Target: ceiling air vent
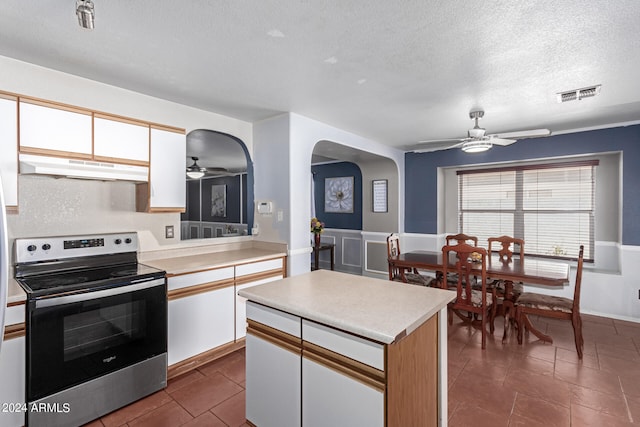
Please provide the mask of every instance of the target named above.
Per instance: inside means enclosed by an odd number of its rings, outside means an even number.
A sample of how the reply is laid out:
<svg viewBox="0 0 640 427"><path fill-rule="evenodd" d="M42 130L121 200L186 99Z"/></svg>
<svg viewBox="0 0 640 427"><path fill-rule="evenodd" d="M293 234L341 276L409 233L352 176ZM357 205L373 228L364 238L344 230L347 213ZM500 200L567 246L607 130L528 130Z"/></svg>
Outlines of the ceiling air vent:
<svg viewBox="0 0 640 427"><path fill-rule="evenodd" d="M586 98L595 96L600 93L601 85L597 85L595 86L589 87L563 92L557 93L557 99L559 103L562 103L570 101L579 100Z"/></svg>

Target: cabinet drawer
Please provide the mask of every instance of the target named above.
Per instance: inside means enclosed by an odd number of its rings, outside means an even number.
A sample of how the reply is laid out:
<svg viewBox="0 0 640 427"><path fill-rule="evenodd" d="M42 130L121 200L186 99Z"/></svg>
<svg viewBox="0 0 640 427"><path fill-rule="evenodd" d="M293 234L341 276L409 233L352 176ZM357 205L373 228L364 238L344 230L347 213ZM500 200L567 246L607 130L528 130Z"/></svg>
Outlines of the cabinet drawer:
<svg viewBox="0 0 640 427"><path fill-rule="evenodd" d="M215 282L229 279L233 279L234 269L233 267L226 267L217 269L169 277L168 280L168 290L174 290L206 283Z"/></svg>
<svg viewBox="0 0 640 427"><path fill-rule="evenodd" d="M260 272L278 269L282 269L283 265L283 261L281 257L277 259L263 261L247 264L240 265L236 266L236 277L252 274Z"/></svg>
<svg viewBox="0 0 640 427"><path fill-rule="evenodd" d="M303 340L345 356L375 368L384 372L384 345L313 322L308 320L302 320L302 336Z"/></svg>
<svg viewBox="0 0 640 427"><path fill-rule="evenodd" d="M287 333L298 338L301 338L301 319L297 316L277 310L248 301L246 304L246 316L247 318Z"/></svg>

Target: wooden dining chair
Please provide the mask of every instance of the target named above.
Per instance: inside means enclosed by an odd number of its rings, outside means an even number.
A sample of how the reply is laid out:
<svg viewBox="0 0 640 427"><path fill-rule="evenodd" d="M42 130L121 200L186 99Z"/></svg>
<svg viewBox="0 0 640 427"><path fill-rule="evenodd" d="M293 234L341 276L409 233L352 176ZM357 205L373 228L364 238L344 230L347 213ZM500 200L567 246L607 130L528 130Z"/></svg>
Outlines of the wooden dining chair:
<svg viewBox="0 0 640 427"><path fill-rule="evenodd" d="M495 316L493 312L495 308L495 290L487 290L487 250L464 243L455 245L447 245L442 248L443 256L443 273L447 278L449 273L454 273L457 278L456 287L457 297L449 306L449 324L452 324L452 313L454 313L464 321L480 328L482 333L482 349L486 348L486 324L489 323L490 333L494 333L494 326L492 320ZM471 260L471 253L478 253L481 261L475 262ZM473 286L471 276L476 276L479 289ZM448 263L455 260L455 265L452 269ZM451 253L455 253L456 257L450 257ZM442 283L442 287L446 288L448 286Z"/></svg>
<svg viewBox="0 0 640 427"><path fill-rule="evenodd" d="M460 233L459 234L453 235L448 235L445 237L446 243L447 246L451 245L455 241L456 244L473 242L473 246L478 246L478 238L475 236L471 236L466 234Z"/></svg>
<svg viewBox="0 0 640 427"><path fill-rule="evenodd" d="M504 316L504 326L503 341L506 340L507 333L509 325L509 320L511 315L515 316L515 303L523 291L524 286L522 282L515 283L511 281L503 280L492 280L489 278L489 287L495 287L497 299L495 314ZM519 255L520 260L524 260L524 240L504 235L506 236L494 237L488 238L488 251L489 257L495 253L498 255L500 262L506 263L510 263L516 250Z"/></svg>
<svg viewBox="0 0 640 427"><path fill-rule="evenodd" d="M583 355L584 340L582 334L582 322L580 314L580 297L583 262L584 246L581 244L577 264L574 294L573 299L563 297L539 294L526 292L521 294L516 303L516 317L518 324L518 343L522 345L524 329L532 329L530 321L528 317L529 314L559 319L570 320L573 325L575 345L579 359L582 359ZM550 336L545 338L552 342Z"/></svg>
<svg viewBox="0 0 640 427"><path fill-rule="evenodd" d="M430 286L434 278L433 278L420 274L418 270L414 268L400 268L393 265L390 258L400 255L400 248L399 235L393 233L387 237L388 266L389 280L393 281L397 281L426 286Z"/></svg>

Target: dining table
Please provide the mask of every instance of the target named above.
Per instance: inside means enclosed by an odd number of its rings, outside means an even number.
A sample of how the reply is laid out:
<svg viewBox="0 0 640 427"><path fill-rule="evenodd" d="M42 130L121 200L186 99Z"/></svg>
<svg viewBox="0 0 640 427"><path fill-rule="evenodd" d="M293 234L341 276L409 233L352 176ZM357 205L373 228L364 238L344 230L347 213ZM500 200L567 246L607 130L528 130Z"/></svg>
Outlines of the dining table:
<svg viewBox="0 0 640 427"><path fill-rule="evenodd" d="M508 260L504 260L497 254L493 254L487 258L486 269L486 277L495 280L503 280L505 284L505 295L507 299L511 292L512 283L524 283L534 285L540 285L552 287L561 287L569 283L570 266L567 262L527 256L522 258L515 256ZM406 268L413 268L441 273L444 265L442 252L416 250L389 257L388 260L390 267L397 267L402 275ZM524 327L541 340L552 343L552 338L534 327L529 318L525 315L523 319ZM454 270L455 266L455 254L452 253L448 261L448 269ZM481 264L477 263L478 271L481 271Z"/></svg>

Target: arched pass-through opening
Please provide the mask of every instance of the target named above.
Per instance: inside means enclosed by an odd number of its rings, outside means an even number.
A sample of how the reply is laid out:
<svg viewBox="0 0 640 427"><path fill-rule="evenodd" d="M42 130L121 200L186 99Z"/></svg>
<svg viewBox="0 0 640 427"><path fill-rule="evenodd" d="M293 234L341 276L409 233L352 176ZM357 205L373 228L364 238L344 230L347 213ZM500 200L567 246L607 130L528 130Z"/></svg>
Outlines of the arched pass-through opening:
<svg viewBox="0 0 640 427"><path fill-rule="evenodd" d="M386 245L384 239L388 233L399 231L400 190L398 166L394 160L334 142L324 140L316 143L312 153L311 166L313 183L309 186L311 193L311 214L322 221L326 221L327 228L321 238L322 242L335 244L335 269L342 272L367 275L384 273L386 269ZM319 268L330 268L330 255L320 252ZM341 194L353 199L343 204L337 203ZM380 204L380 197L384 198L384 204Z"/></svg>
<svg viewBox="0 0 640 427"><path fill-rule="evenodd" d="M187 190L186 211L181 217L181 239L189 239L227 237L250 235L254 219L254 185L253 164L245 144L239 139L231 135L213 130L199 129L188 132L185 167L194 169L194 162L203 174L195 179L185 175Z"/></svg>
<svg viewBox="0 0 640 427"><path fill-rule="evenodd" d="M342 175L340 163L350 163L356 165L361 171L361 198L362 231L381 232L398 231L399 223L399 176L397 164L391 159L330 141L319 141L314 147L311 161L312 169L325 168L331 168L334 177L349 176L350 165L345 164L343 170L346 175ZM382 212L377 208L374 212L373 197L373 182L386 181L386 188L387 208L386 212ZM317 202L318 197L323 198L325 194L325 182L316 182L314 186L316 199L316 216L320 217L324 213L317 208L324 205Z"/></svg>

